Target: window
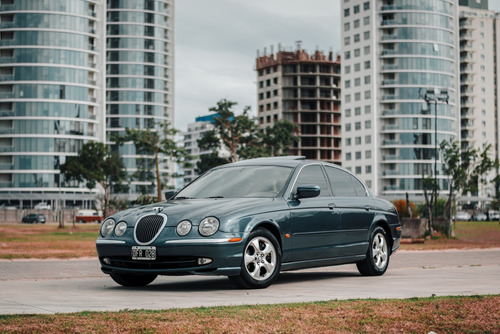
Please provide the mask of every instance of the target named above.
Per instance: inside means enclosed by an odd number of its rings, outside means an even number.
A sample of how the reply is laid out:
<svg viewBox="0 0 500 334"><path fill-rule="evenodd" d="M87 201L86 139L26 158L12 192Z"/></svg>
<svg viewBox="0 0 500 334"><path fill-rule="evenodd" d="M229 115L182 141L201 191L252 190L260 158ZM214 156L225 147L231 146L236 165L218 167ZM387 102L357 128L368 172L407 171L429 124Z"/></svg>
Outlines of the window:
<svg viewBox="0 0 500 334"><path fill-rule="evenodd" d="M345 95L345 101L346 103L350 103L351 101L351 96L352 95L349 94Z"/></svg>
<svg viewBox="0 0 500 334"><path fill-rule="evenodd" d="M365 129L370 129L371 127L371 120L366 120L365 123Z"/></svg>
<svg viewBox="0 0 500 334"><path fill-rule="evenodd" d="M344 67L344 72L345 74L349 74L350 72L350 68L351 70L350 65L348 65Z"/></svg>
<svg viewBox="0 0 500 334"><path fill-rule="evenodd" d="M365 165L365 173L367 174L371 174L371 165L367 165L366 167Z"/></svg>
<svg viewBox="0 0 500 334"><path fill-rule="evenodd" d="M350 36L348 36L344 38L344 44L345 46L350 45Z"/></svg>
<svg viewBox="0 0 500 334"><path fill-rule="evenodd" d="M364 66L365 69L370 69L371 67L371 62L369 61L365 61Z"/></svg>
<svg viewBox="0 0 500 334"><path fill-rule="evenodd" d="M363 18L363 21L364 25L369 25L370 23L370 18L371 17L367 16Z"/></svg>
<svg viewBox="0 0 500 334"><path fill-rule="evenodd" d="M364 34L364 40L366 40L370 39L370 31L365 31Z"/></svg>
<svg viewBox="0 0 500 334"><path fill-rule="evenodd" d="M361 145L362 142L361 137L355 137L355 145Z"/></svg>
<svg viewBox="0 0 500 334"><path fill-rule="evenodd" d="M364 83L366 84L370 84L371 80L371 78L368 74L368 76L365 76L364 79Z"/></svg>
<svg viewBox="0 0 500 334"><path fill-rule="evenodd" d="M351 115L351 109L346 109L345 112L345 117L350 117Z"/></svg>
<svg viewBox="0 0 500 334"><path fill-rule="evenodd" d="M259 88L263 88L264 87L264 83L265 82L261 81L259 83Z"/></svg>
<svg viewBox="0 0 500 334"><path fill-rule="evenodd" d="M352 155L349 151L347 154L346 152L346 160L349 161L352 159Z"/></svg>
<svg viewBox="0 0 500 334"><path fill-rule="evenodd" d="M355 92L354 99L356 101L360 101L361 99L361 93L357 92L356 94Z"/></svg>
<svg viewBox="0 0 500 334"><path fill-rule="evenodd" d="M345 127L345 131L347 132L351 131L351 123L347 123Z"/></svg>
<svg viewBox="0 0 500 334"><path fill-rule="evenodd" d="M361 130L361 122L356 122L355 125L355 130Z"/></svg>
<svg viewBox="0 0 500 334"><path fill-rule="evenodd" d="M355 82L354 80L355 84L354 82L355 87L361 86L360 85L360 78L355 78Z"/></svg>
<svg viewBox="0 0 500 334"><path fill-rule="evenodd" d="M350 88L351 86L351 81L350 80L346 80L345 83L345 88Z"/></svg>
<svg viewBox="0 0 500 334"><path fill-rule="evenodd" d="M366 99L370 99L371 97L371 92L372 91L368 90L364 92L364 98Z"/></svg>
<svg viewBox="0 0 500 334"><path fill-rule="evenodd" d="M368 105L366 106L365 107L365 114L370 114L371 112L371 107L372 106Z"/></svg>
<svg viewBox="0 0 500 334"><path fill-rule="evenodd" d="M351 175L351 179L355 189L358 198L359 197L366 197L367 195L366 190L362 183L356 178L352 176Z"/></svg>
<svg viewBox="0 0 500 334"><path fill-rule="evenodd" d="M352 142L351 144L352 141L351 138L347 138L346 141L346 146L351 146Z"/></svg>
<svg viewBox="0 0 500 334"><path fill-rule="evenodd" d="M356 72L360 71L360 63L356 63L354 66L354 71Z"/></svg>
<svg viewBox="0 0 500 334"><path fill-rule="evenodd" d="M354 22L354 28L359 28L360 26L360 20L358 19L356 20L354 20L353 24Z"/></svg>
<svg viewBox="0 0 500 334"><path fill-rule="evenodd" d="M358 48L354 50L354 57L359 57L360 55L360 49Z"/></svg>
<svg viewBox="0 0 500 334"><path fill-rule="evenodd" d="M364 49L364 55L369 55L370 53L370 46L365 46Z"/></svg>
<svg viewBox="0 0 500 334"><path fill-rule="evenodd" d="M366 150L365 153L365 159L371 159L372 155L370 150Z"/></svg>
<svg viewBox="0 0 500 334"><path fill-rule="evenodd" d="M360 42L360 34L355 34L353 38L354 42L354 43L359 42Z"/></svg>
<svg viewBox="0 0 500 334"><path fill-rule="evenodd" d="M363 3L364 10L369 10L370 6L370 2L368 1Z"/></svg>
<svg viewBox="0 0 500 334"><path fill-rule="evenodd" d="M298 177L294 186L293 193L296 193L297 187L304 185L316 185L320 187L321 191L319 197L325 197L330 196L329 186L326 180L320 165L311 165L303 168Z"/></svg>
<svg viewBox="0 0 500 334"><path fill-rule="evenodd" d="M355 110L355 115L357 116L361 114L361 108L360 107L356 107Z"/></svg>
<svg viewBox="0 0 500 334"><path fill-rule="evenodd" d="M267 87L271 86L271 80L269 79L266 80L266 85Z"/></svg>
<svg viewBox="0 0 500 334"><path fill-rule="evenodd" d="M278 96L278 90L273 90L273 96Z"/></svg>
<svg viewBox="0 0 500 334"><path fill-rule="evenodd" d="M361 166L356 166L355 169L355 173L357 174L361 174L362 169Z"/></svg>
<svg viewBox="0 0 500 334"><path fill-rule="evenodd" d="M350 51L346 51L345 54L344 58L346 59L346 60L351 58L351 52Z"/></svg>
<svg viewBox="0 0 500 334"><path fill-rule="evenodd" d="M350 30L350 22L346 22L345 24L344 22L344 31L346 32Z"/></svg>
<svg viewBox="0 0 500 334"><path fill-rule="evenodd" d="M359 5L355 5L353 8L353 13L356 14L360 12L360 7Z"/></svg>
<svg viewBox="0 0 500 334"><path fill-rule="evenodd" d="M356 160L360 160L361 158L361 152L359 151L360 152L355 152L355 158Z"/></svg>
<svg viewBox="0 0 500 334"><path fill-rule="evenodd" d="M344 171L334 167L326 166L325 165L325 169L333 192L333 196L340 197L356 197L356 191L352 182L351 175Z"/></svg>
<svg viewBox="0 0 500 334"><path fill-rule="evenodd" d="M370 144L371 142L371 135L366 135L365 138L365 144Z"/></svg>
<svg viewBox="0 0 500 334"><path fill-rule="evenodd" d="M344 17L346 17L350 16L350 8L346 8L348 9L344 9Z"/></svg>

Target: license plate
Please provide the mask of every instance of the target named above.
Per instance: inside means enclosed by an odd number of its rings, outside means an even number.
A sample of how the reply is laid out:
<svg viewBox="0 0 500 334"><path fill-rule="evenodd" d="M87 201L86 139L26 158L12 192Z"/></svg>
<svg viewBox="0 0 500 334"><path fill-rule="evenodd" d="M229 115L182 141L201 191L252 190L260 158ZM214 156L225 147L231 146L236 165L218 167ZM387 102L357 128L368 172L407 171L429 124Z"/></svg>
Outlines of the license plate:
<svg viewBox="0 0 500 334"><path fill-rule="evenodd" d="M132 246L132 259L135 260L155 260L156 258L156 247L154 246Z"/></svg>

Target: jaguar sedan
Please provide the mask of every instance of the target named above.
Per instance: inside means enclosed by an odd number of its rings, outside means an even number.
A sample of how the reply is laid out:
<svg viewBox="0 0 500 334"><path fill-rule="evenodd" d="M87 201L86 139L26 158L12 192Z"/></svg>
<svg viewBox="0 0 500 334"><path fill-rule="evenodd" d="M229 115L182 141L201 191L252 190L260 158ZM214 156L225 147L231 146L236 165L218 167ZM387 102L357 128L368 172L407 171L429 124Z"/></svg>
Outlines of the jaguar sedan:
<svg viewBox="0 0 500 334"><path fill-rule="evenodd" d="M400 246L401 227L395 207L389 202L374 197L363 183L347 170L329 163L306 160L302 157L278 157L253 159L225 165L209 170L165 202L131 209L114 214L103 221L96 245L102 271L122 286L143 286L149 284L159 275L183 275L188 274L228 276L231 282L242 288L266 288L274 282L281 271L355 263L361 275L383 275L388 268L390 257Z"/></svg>

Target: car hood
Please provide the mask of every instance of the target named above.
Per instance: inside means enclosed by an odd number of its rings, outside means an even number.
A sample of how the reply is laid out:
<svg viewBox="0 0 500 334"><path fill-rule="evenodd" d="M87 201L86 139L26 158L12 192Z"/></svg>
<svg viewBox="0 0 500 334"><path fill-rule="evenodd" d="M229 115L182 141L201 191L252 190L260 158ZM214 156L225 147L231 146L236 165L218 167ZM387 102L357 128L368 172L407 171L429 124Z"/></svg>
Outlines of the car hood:
<svg viewBox="0 0 500 334"><path fill-rule="evenodd" d="M216 216L221 222L235 218L260 213L274 211L286 208L286 204L283 199L273 198L246 198L224 199L219 198L215 199L195 199L173 200L140 207L126 210L115 214L110 217L118 221L122 220L127 222L132 227L142 216L159 212L164 213L167 217L167 226L175 226L182 220L189 220L194 225L198 225L201 220L209 216Z"/></svg>

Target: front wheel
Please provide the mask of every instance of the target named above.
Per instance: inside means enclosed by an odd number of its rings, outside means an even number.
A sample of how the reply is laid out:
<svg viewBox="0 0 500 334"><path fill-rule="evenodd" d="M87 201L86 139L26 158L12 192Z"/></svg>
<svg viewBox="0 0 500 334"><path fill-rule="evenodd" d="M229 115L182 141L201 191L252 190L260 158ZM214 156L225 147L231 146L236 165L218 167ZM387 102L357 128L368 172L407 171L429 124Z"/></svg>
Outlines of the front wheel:
<svg viewBox="0 0 500 334"><path fill-rule="evenodd" d="M117 283L123 286L130 287L136 287L145 286L149 284L155 280L157 276L156 274L138 275L127 274L117 273L111 273L110 275L113 280Z"/></svg>
<svg viewBox="0 0 500 334"><path fill-rule="evenodd" d="M377 226L372 232L370 236L370 246L368 250L366 259L356 263L359 272L362 276L379 276L384 274L388 267L390 256L390 252L387 235L385 230L381 227Z"/></svg>
<svg viewBox="0 0 500 334"><path fill-rule="evenodd" d="M240 275L228 277L232 283L241 288L265 288L271 285L277 278L279 274L281 266L281 250L278 242L272 233L265 229L256 229L250 233L249 237L244 249Z"/></svg>

